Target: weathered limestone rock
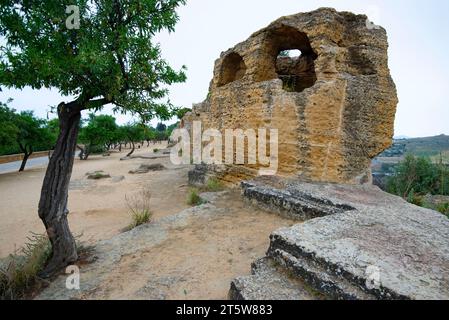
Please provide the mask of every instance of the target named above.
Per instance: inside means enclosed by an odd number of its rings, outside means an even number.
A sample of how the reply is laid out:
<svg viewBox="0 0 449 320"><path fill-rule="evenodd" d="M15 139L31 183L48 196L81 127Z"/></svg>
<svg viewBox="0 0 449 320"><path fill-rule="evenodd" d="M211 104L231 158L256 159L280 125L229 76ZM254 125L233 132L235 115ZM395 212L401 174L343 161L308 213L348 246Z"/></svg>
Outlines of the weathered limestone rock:
<svg viewBox="0 0 449 320"><path fill-rule="evenodd" d="M215 65L214 75L206 101L193 107L193 111L184 117L181 126L190 129L194 120L202 121L203 129L214 128L222 131L226 129L254 129L263 128L279 130L279 174L285 176L295 176L305 180L357 184L371 181L370 160L391 145L395 113L398 100L394 83L389 73L387 52L388 46L386 31L382 28L371 28L366 16L324 8L315 11L283 17L252 35L249 39L222 53ZM237 166L227 166L227 173L219 177L235 183L245 176L255 176L258 166L251 165ZM294 58L280 54L286 50L301 50L301 56Z"/></svg>
<svg viewBox="0 0 449 320"><path fill-rule="evenodd" d="M86 173L87 179L94 180L99 180L104 179L111 178L110 174L103 172L105 171L99 170L101 171L95 171Z"/></svg>
<svg viewBox="0 0 449 320"><path fill-rule="evenodd" d="M291 215L304 214L315 218L289 228L278 230L272 233L267 258L277 262L280 267L288 269L301 281L331 299L445 299L449 299L449 219L437 212L412 205L400 198L383 192L375 186L356 186L320 183L308 183L274 177L268 178L264 177L243 184L244 190L257 190L256 196L252 193L248 193L252 201L268 209L275 207ZM250 297L258 298L248 292L248 288L256 288L264 282L255 276L239 278L232 282L230 296L240 298ZM287 205L279 205L288 202L296 204L296 211ZM331 208L340 208L345 210L332 212ZM276 291L272 291L271 298L277 298ZM263 295L264 300L271 296ZM295 299L302 299L300 295Z"/></svg>
<svg viewBox="0 0 449 320"><path fill-rule="evenodd" d="M141 164L137 169L129 171L130 174L143 174L147 173L151 171L161 171L166 170L166 167L163 165L159 163L155 163L157 164Z"/></svg>

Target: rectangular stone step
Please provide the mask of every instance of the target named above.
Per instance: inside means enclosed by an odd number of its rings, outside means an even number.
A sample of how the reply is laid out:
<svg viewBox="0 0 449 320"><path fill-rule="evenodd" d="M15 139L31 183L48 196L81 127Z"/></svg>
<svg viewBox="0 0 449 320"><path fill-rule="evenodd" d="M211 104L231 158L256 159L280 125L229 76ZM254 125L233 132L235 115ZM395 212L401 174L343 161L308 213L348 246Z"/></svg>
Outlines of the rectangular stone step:
<svg viewBox="0 0 449 320"><path fill-rule="evenodd" d="M376 300L375 296L367 293L357 286L351 283L345 278L336 276L330 273L319 265L305 259L298 259L286 252L278 249L269 252L270 257L283 266L291 271L311 287L324 295L329 299L342 300Z"/></svg>
<svg viewBox="0 0 449 320"><path fill-rule="evenodd" d="M311 195L299 192L295 190L278 189L267 186L260 185L250 182L242 182L241 186L243 197L259 207L266 210L274 211L292 218L303 221L334 214L342 213L349 210L353 210L355 208L342 204L336 204L326 199L317 198Z"/></svg>
<svg viewBox="0 0 449 320"><path fill-rule="evenodd" d="M409 298L381 285L375 285L370 278L369 273L362 277L352 274L345 266L337 265L326 259L321 257L317 257L315 253L302 245L296 241L300 233L290 228L286 228L275 231L270 237L270 246L268 250L267 255L291 270L310 285L327 296L337 299L381 299L386 300L390 299L407 300Z"/></svg>
<svg viewBox="0 0 449 320"><path fill-rule="evenodd" d="M273 259L265 257L256 261L252 265L252 274L248 276L243 276L235 279L231 282L231 286L228 297L232 300L254 300L258 301L275 300L311 300L324 299L324 297L313 290L298 278L294 277L287 269L276 263Z"/></svg>

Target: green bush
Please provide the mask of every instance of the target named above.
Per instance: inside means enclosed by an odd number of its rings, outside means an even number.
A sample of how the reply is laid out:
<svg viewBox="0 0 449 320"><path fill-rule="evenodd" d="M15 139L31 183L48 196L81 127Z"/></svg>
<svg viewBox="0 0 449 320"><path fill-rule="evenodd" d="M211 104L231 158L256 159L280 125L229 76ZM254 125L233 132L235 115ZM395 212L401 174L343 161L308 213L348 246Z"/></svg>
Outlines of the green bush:
<svg viewBox="0 0 449 320"><path fill-rule="evenodd" d="M217 179L215 178L209 178L206 184L206 190L210 192L218 192L223 190L224 188L223 184Z"/></svg>
<svg viewBox="0 0 449 320"><path fill-rule="evenodd" d="M438 211L443 214L447 216L449 219L449 203L443 203L445 204L441 204L437 206L437 211Z"/></svg>
<svg viewBox="0 0 449 320"><path fill-rule="evenodd" d="M105 146L95 145L93 146L89 146L89 153L94 154L102 154L106 152L107 150Z"/></svg>
<svg viewBox="0 0 449 320"><path fill-rule="evenodd" d="M403 162L402 162L395 168L393 176L388 179L387 184L387 192L398 195L405 199L409 198L411 192L418 195L433 194L449 195L449 170L442 165L433 164L428 158L415 157L411 155L408 155Z"/></svg>
<svg viewBox="0 0 449 320"><path fill-rule="evenodd" d="M187 204L193 206L201 205L203 201L199 195L198 190L194 188L192 188L189 192L187 196Z"/></svg>

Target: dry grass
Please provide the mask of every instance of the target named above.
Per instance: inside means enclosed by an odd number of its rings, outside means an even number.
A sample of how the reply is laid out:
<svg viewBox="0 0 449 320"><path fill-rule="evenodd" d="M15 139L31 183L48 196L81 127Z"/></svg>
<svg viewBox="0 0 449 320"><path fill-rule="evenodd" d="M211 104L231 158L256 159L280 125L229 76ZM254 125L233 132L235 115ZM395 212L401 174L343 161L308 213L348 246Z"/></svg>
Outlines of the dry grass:
<svg viewBox="0 0 449 320"><path fill-rule="evenodd" d="M0 265L0 300L9 300L22 299L31 297L45 286L48 282L40 278L38 275L44 268L52 252L51 243L46 235L31 233L24 247L4 260ZM86 258L92 248L86 247L77 240L77 247L78 253L81 259Z"/></svg>
<svg viewBox="0 0 449 320"><path fill-rule="evenodd" d="M224 185L218 179L214 178L209 178L206 184L206 191L211 192L216 192L223 191L224 189Z"/></svg>
<svg viewBox="0 0 449 320"><path fill-rule="evenodd" d="M38 274L44 267L51 254L51 245L47 235L40 235L32 233L24 247L17 253L11 254L6 260L3 266L0 267L0 299L19 299L25 296L29 290L33 289L40 281Z"/></svg>
<svg viewBox="0 0 449 320"><path fill-rule="evenodd" d="M187 196L187 200L186 201L188 205L195 206L201 205L203 202L203 201L199 195L199 193L198 189L194 188L191 188Z"/></svg>
<svg viewBox="0 0 449 320"><path fill-rule="evenodd" d="M129 211L131 215L132 221L129 226L124 231L129 231L143 224L151 222L152 214L150 207L151 193L149 187L144 187L141 191L134 195L129 197L125 195L125 200Z"/></svg>

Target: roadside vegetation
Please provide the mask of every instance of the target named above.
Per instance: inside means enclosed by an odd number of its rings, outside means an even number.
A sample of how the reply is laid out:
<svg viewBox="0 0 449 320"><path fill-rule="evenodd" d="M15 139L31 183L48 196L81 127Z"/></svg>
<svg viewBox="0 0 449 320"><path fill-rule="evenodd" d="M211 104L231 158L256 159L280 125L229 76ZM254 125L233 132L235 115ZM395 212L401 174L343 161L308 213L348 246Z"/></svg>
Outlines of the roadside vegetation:
<svg viewBox="0 0 449 320"><path fill-rule="evenodd" d="M52 148L55 143L57 135L54 131L54 128L50 122L35 116L32 111L28 111L16 112L16 110L9 108L7 104L0 103L0 155L5 155L23 153L24 155L19 171L23 171L30 156L35 152L48 150Z"/></svg>
<svg viewBox="0 0 449 320"><path fill-rule="evenodd" d="M395 167L392 176L387 179L386 190L390 193L400 196L409 202L416 205L436 210L449 217L449 187L449 168L442 161L436 164L426 157L418 157L411 155L407 155L404 160Z"/></svg>
<svg viewBox="0 0 449 320"><path fill-rule="evenodd" d="M128 157L136 150L136 145L141 146L153 144L168 140L177 123L167 126L161 123L156 128L140 123L129 123L121 126L116 123L115 117L108 115L97 115L90 113L87 119L80 121L79 133L77 147L79 158L86 161L91 154L100 154L115 150L122 151L123 147L128 148ZM0 128L4 128L0 131L0 155L25 154L19 171L25 170L27 161L34 152L52 150L55 146L59 131L59 123L58 119L47 120L36 117L32 111L17 112L16 110L9 108L7 104L0 103Z"/></svg>

